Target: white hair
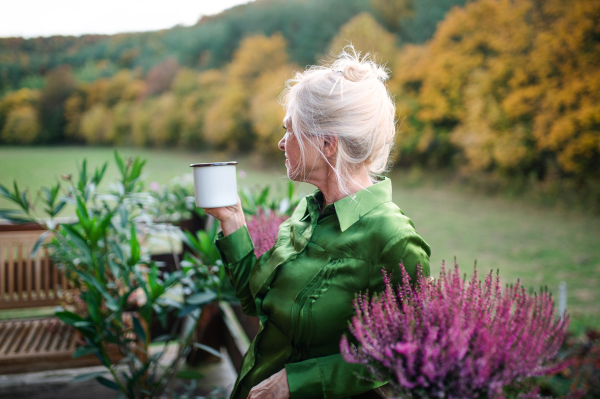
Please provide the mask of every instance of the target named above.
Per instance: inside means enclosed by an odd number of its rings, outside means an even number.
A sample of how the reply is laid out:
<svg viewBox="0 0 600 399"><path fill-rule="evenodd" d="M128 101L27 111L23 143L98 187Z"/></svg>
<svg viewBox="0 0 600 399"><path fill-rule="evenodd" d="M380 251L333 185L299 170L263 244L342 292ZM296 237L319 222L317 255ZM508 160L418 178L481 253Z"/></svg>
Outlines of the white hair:
<svg viewBox="0 0 600 399"><path fill-rule="evenodd" d="M283 105L290 115L294 133L298 135L302 159L304 159L303 139L313 139L308 141L314 145L315 139L336 135L338 143L334 166L330 164L336 174L340 191L346 195L350 194L349 188L354 172L364 166L374 182L387 170L396 131L395 124L395 105L384 83L389 77L387 70L375 62L368 53L364 56L356 52L352 45L348 45L330 64L322 66L312 66L302 73L297 72L294 77L286 82L286 88L282 94Z"/></svg>

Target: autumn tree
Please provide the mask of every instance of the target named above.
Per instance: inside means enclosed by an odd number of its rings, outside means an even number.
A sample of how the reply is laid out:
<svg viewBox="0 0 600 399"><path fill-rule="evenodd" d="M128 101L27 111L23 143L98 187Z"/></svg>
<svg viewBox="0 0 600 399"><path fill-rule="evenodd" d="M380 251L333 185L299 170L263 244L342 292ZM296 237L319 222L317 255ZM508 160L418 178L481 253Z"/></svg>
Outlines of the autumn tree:
<svg viewBox="0 0 600 399"><path fill-rule="evenodd" d="M9 113L3 127L0 133L0 138L3 143L10 144L30 144L34 143L40 131L40 126L35 108L29 105L22 105L12 109Z"/></svg>
<svg viewBox="0 0 600 399"><path fill-rule="evenodd" d="M361 13L342 26L339 31L330 44L328 52L329 56L334 56L340 53L344 47L351 43L355 49L364 55L368 53L372 55L376 55L375 59L379 62L386 64L389 68L393 68L396 57L397 49L395 45L396 37L380 25L370 13Z"/></svg>
<svg viewBox="0 0 600 399"><path fill-rule="evenodd" d="M174 78L177 74L179 67L177 63L174 59L170 58L153 67L146 76L146 96L151 96L163 93L169 91Z"/></svg>
<svg viewBox="0 0 600 399"><path fill-rule="evenodd" d="M41 123L41 131L39 137L39 141L43 143L55 143L64 141L64 133L66 125L66 120L64 116L64 105L66 100L76 88L76 82L69 66L63 66L49 73L46 79L45 87L42 89L37 109L39 120Z"/></svg>
<svg viewBox="0 0 600 399"><path fill-rule="evenodd" d="M388 28L392 31L399 31L403 20L413 16L413 0L370 0L371 5L380 18L385 22Z"/></svg>
<svg viewBox="0 0 600 399"><path fill-rule="evenodd" d="M264 83L266 79L275 79L272 73L288 65L288 59L285 40L279 33L269 37L258 35L249 37L243 40L240 47L234 54L233 59L227 70L227 83L220 92L215 102L207 111L203 129L203 136L210 144L231 150L235 150L252 148L255 142L255 133L252 127L251 106L251 97L260 90L259 83Z"/></svg>
<svg viewBox="0 0 600 399"><path fill-rule="evenodd" d="M426 152L435 150L431 143L441 142L454 147L462 165L469 170L497 171L508 176L533 173L542 179L553 164L563 175L583 179L598 179L600 171L600 125L597 117L600 113L600 71L596 66L600 61L600 28L596 22L600 16L600 3L589 0L554 0L543 2L531 0L516 2L509 0L480 0L452 10L440 25L433 40L421 50L405 47L402 53L413 56L411 61L401 54L399 62L403 69L399 70L393 83L397 94L413 100L413 111L417 120L410 125L422 130L418 141Z"/></svg>

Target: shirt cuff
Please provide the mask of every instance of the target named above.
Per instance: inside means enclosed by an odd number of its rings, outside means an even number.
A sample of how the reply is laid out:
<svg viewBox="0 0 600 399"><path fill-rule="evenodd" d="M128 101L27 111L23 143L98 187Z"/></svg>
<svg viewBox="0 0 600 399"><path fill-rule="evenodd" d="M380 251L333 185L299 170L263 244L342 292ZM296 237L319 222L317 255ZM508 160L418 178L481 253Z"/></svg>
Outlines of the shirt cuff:
<svg viewBox="0 0 600 399"><path fill-rule="evenodd" d="M299 398L322 397L323 395L323 390L320 370L316 358L312 358L301 362L293 363L289 363L285 365L290 391L291 399Z"/></svg>
<svg viewBox="0 0 600 399"><path fill-rule="evenodd" d="M246 224L234 232L225 237L222 232L219 232L215 241L218 249L221 255L222 260L226 264L238 262L248 255L252 251L254 250L254 246L246 226Z"/></svg>

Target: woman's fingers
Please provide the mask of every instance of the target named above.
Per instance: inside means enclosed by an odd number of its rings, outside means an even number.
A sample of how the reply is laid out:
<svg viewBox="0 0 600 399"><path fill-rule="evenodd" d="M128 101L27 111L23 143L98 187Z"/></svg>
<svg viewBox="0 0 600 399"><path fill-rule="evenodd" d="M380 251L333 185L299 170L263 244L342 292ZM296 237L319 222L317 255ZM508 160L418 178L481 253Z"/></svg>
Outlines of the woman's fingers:
<svg viewBox="0 0 600 399"><path fill-rule="evenodd" d="M262 382L253 388L248 395L248 399L290 399L290 394L289 385L287 379L287 374L285 368Z"/></svg>
<svg viewBox="0 0 600 399"><path fill-rule="evenodd" d="M236 205L216 208L204 208L205 212L220 221L224 236L227 236L237 230L245 224L245 218L239 197Z"/></svg>

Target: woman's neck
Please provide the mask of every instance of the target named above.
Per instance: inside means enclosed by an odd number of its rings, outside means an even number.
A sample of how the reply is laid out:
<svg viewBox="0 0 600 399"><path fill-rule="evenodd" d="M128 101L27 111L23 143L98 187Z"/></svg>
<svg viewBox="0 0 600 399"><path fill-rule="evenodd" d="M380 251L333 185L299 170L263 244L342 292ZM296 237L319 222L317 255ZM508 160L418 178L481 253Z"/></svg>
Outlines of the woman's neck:
<svg viewBox="0 0 600 399"><path fill-rule="evenodd" d="M347 196L355 193L373 184L371 179L366 169L367 168L361 168L359 172L351 176L351 179L347 187L348 191L347 193L343 193L339 188L336 174L332 170L324 179L320 179L318 183L314 183L323 194L324 198L324 204L322 209L331 204Z"/></svg>

